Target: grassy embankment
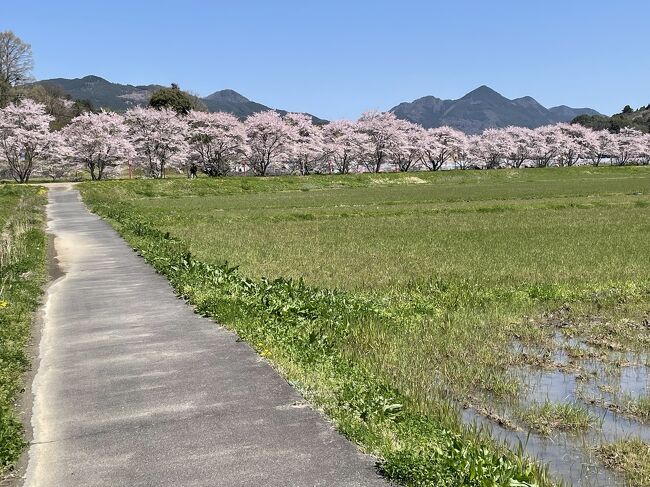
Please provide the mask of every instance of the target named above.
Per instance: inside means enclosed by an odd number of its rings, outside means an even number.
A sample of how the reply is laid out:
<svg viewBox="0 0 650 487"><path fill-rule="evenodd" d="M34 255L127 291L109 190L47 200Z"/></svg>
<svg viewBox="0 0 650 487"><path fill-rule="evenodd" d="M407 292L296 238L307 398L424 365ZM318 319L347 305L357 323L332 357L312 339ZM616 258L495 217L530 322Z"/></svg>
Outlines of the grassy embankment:
<svg viewBox="0 0 650 487"><path fill-rule="evenodd" d="M46 279L46 240L44 230L44 208L46 197L44 188L10 185L1 185L0 190L0 477L11 468L26 445L23 435L23 428L16 411L15 402L22 386L21 377L30 365L26 349L30 334L33 314L39 303L42 287Z"/></svg>
<svg viewBox="0 0 650 487"><path fill-rule="evenodd" d="M572 324L570 331L576 336L605 337L636 350L648 348L649 336L628 322L648 314L650 251L650 172L645 168L556 169L333 176L106 182L81 186L84 198L96 212L110 219L119 231L201 311L235 330L281 370L313 402L325 410L344 433L380 458L388 476L412 485L487 485L515 481L546 484L545 473L459 424L457 406L463 403L488 404L491 400L516 396L523 386L507 371L521 359L512 352L512 340L551 344L550 330L526 318L561 308ZM571 428L556 412L545 427ZM534 408L521 412L521 419L540 417ZM583 429L589 422L573 422Z"/></svg>

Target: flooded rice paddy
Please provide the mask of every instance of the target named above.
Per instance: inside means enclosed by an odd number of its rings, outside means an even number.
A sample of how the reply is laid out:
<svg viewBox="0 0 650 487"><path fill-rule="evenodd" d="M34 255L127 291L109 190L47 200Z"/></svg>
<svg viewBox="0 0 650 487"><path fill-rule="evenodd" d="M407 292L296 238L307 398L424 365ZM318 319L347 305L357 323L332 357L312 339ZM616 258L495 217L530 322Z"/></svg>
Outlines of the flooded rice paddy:
<svg viewBox="0 0 650 487"><path fill-rule="evenodd" d="M463 422L491 431L492 437L516 450L520 449L528 455L547 465L553 478L568 485L585 486L604 486L629 485L623 474L605 467L598 454L598 448L622 440L636 439L650 444L650 353L642 347L626 346L616 341L600 337L576 337L559 327L552 330L543 346L515 339L512 343L513 365L508 371L508 376L520 385L520 393L514 398L498 399L482 397L466 403L462 411Z"/></svg>

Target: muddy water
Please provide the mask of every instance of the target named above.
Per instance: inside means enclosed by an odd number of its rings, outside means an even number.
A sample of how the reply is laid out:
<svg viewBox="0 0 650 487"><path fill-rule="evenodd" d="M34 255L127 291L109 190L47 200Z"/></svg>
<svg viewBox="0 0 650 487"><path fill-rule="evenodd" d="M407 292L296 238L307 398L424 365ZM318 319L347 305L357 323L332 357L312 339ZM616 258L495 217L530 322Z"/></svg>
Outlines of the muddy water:
<svg viewBox="0 0 650 487"><path fill-rule="evenodd" d="M650 394L649 386L650 382L650 376L648 367L644 365L636 365L629 367L623 367L620 375L619 383L621 394L634 400L635 400Z"/></svg>
<svg viewBox="0 0 650 487"><path fill-rule="evenodd" d="M650 425L622 412L625 402L647 396L650 390L649 354L637 354L629 352L604 352L574 338L566 339L560 334L555 334L553 351L538 350L516 342L513 346L513 352L521 354L545 354L551 365L543 369L529 366L514 367L509 373L523 385L522 396L512 403L495 403L490 406L500 417L508 419L514 427L505 427L471 409L463 410L462 417L464 422L488 429L494 438L507 444L513 449L522 448L529 455L548 465L552 477L569 485L582 486L608 486L625 485L625 480L621 475L602 466L594 453L594 447L625 438L638 438L650 444ZM546 403L575 404L587 410L595 419L595 425L584 433L554 432L549 438L532 431L517 419L517 412L533 405Z"/></svg>
<svg viewBox="0 0 650 487"><path fill-rule="evenodd" d="M475 425L489 430L492 437L515 450L521 448L529 456L548 466L553 478L568 485L606 487L620 485L624 485L624 479L619 475L603 467L594 456L593 451L578 438L572 438L568 435L562 434L549 438L544 437L532 431L516 431L502 426L470 409L466 409L461 412L464 423Z"/></svg>

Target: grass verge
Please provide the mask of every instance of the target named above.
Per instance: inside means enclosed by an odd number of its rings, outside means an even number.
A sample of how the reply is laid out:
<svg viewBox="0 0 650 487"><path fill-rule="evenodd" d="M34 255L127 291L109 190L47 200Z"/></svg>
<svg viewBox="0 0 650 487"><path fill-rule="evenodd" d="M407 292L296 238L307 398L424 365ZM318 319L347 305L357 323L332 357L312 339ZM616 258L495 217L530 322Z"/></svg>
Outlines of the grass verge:
<svg viewBox="0 0 650 487"><path fill-rule="evenodd" d="M26 445L23 434L23 427L16 410L15 403L22 386L21 377L30 365L26 351L34 312L38 306L43 284L46 280L46 240L44 230L44 206L47 200L44 188L7 185L0 187L0 280L0 476L7 473L14 465Z"/></svg>

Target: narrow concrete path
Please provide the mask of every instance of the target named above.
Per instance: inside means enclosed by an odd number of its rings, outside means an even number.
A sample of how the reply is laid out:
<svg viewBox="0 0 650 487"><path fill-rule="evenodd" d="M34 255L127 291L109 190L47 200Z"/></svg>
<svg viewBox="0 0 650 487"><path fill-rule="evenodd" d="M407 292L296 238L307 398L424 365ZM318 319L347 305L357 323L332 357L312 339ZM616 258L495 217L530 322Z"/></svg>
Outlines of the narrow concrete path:
<svg viewBox="0 0 650 487"><path fill-rule="evenodd" d="M167 281L139 258L108 224L89 212L72 186L60 186L49 189L48 219L63 275L48 289L40 351L40 362L34 383L33 442L30 448L25 485L32 487L119 486L374 486L387 485L375 472L374 462L337 433L319 413L301 404L301 397L245 344L210 320L196 316L188 306L176 298Z"/></svg>

